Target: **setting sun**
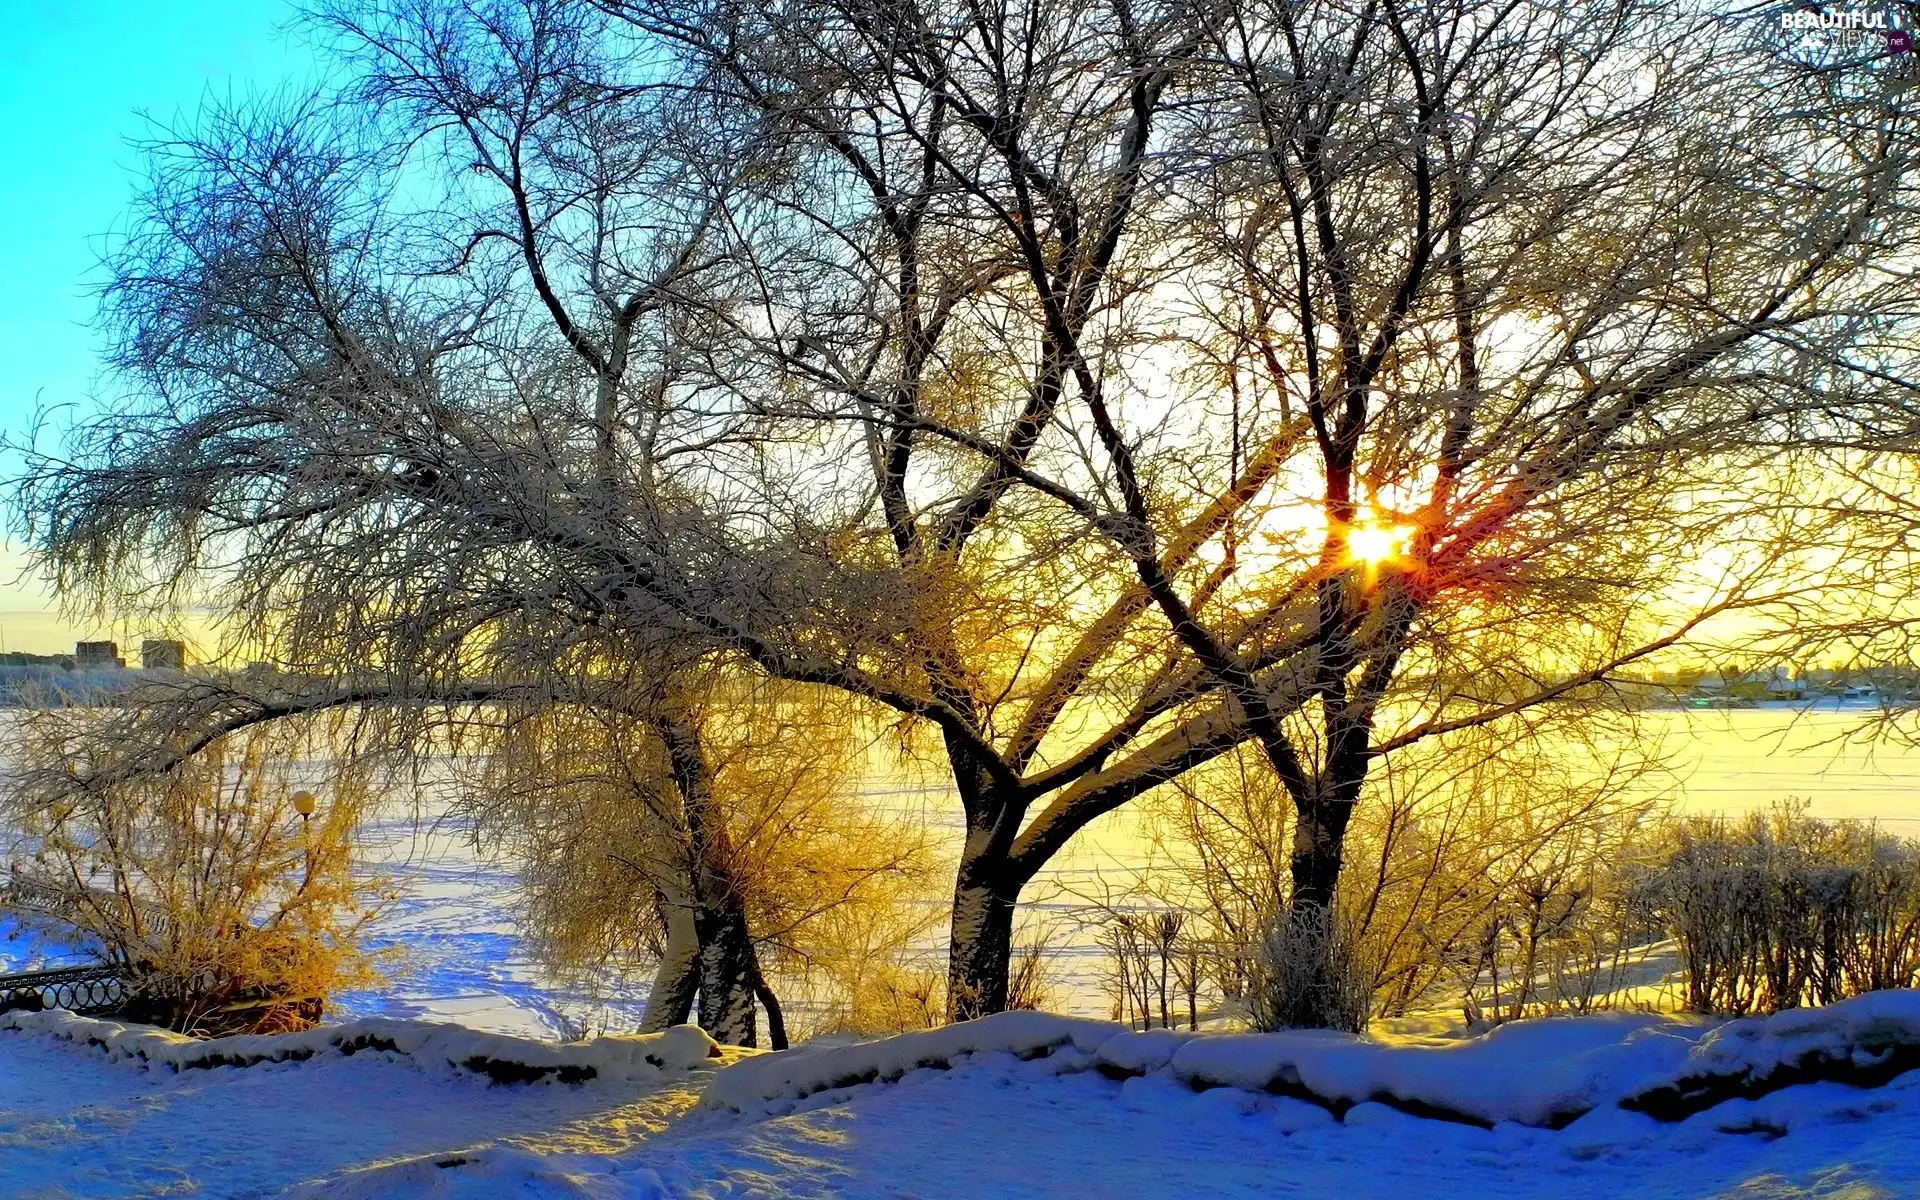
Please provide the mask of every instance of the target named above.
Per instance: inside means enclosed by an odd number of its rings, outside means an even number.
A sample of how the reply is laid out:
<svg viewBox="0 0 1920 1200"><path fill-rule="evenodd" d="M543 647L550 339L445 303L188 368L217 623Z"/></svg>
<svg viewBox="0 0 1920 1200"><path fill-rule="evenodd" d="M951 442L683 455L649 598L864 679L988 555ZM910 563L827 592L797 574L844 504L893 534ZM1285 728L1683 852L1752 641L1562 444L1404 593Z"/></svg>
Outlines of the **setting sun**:
<svg viewBox="0 0 1920 1200"><path fill-rule="evenodd" d="M1376 566L1402 555L1414 530L1411 526L1375 524L1354 525L1347 533L1349 560Z"/></svg>

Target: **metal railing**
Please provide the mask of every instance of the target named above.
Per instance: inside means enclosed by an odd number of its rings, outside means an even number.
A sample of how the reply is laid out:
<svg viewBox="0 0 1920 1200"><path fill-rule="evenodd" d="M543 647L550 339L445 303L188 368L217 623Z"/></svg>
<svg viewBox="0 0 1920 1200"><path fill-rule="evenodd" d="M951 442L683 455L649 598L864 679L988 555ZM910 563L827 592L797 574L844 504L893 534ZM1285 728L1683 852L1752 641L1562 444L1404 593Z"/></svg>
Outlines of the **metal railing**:
<svg viewBox="0 0 1920 1200"><path fill-rule="evenodd" d="M111 966L83 966L0 976L0 1012L21 1009L36 1011L54 1008L69 1010L82 1015L106 1015L120 1012L132 998L133 992L119 968Z"/></svg>
<svg viewBox="0 0 1920 1200"><path fill-rule="evenodd" d="M6 873L4 883L0 883L0 909L52 919L84 927L91 923L86 919L95 914L101 914L116 922L126 922L129 917L137 917L145 940L151 944L166 942L172 931L172 921L162 907L145 901L133 901L115 892L43 879L15 871Z"/></svg>

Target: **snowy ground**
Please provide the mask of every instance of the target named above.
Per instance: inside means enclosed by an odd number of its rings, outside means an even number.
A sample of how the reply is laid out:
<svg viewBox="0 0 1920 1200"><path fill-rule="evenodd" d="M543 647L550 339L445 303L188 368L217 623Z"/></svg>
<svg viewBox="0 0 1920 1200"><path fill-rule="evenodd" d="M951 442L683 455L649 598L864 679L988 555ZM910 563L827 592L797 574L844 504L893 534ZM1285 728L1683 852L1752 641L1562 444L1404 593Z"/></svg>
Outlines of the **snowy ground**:
<svg viewBox="0 0 1920 1200"><path fill-rule="evenodd" d="M1618 1107L1617 1099L1704 1069L1764 1072L1816 1049L1859 1064L1891 1033L1920 1048L1920 994L1873 997L1847 1020L1804 1015L1720 1031L1641 1019L1572 1019L1516 1026L1468 1044L1379 1046L1321 1034L1181 1040L1028 1013L864 1046L760 1056L629 1080L506 1085L435 1066L426 1053L318 1055L306 1061L168 1073L38 1029L0 1032L0 1197L271 1196L354 1198L1242 1196L1371 1197L1699 1197L1863 1199L1920 1195L1920 1070L1872 1088L1813 1082L1718 1104L1682 1121L1664 1123ZM1592 1110L1558 1131L1501 1119L1488 1129L1464 1121L1503 1115L1536 1121L1567 1104ZM1269 1076L1342 1101L1342 1119L1321 1105L1256 1089ZM1409 1100L1450 1108L1455 1120L1407 1114Z"/></svg>
<svg viewBox="0 0 1920 1200"><path fill-rule="evenodd" d="M272 1195L298 1183L393 1159L487 1144L615 1152L664 1127L670 1116L692 1104L705 1071L674 1082L501 1085L470 1075L429 1076L415 1064L379 1054L168 1074L108 1061L98 1051L17 1033L0 1033L0 1197L11 1200L34 1198L187 1196L230 1197Z"/></svg>
<svg viewBox="0 0 1920 1200"><path fill-rule="evenodd" d="M1920 1197L1920 1071L1872 1091L1818 1083L1724 1105L1675 1125L1605 1108L1558 1132L1500 1123L1490 1130L1362 1102L1337 1122L1321 1107L1234 1086L1197 1091L1164 1071L1127 1079L989 1051L886 1083L831 1090L742 1112L696 1108L717 1074L712 1063L662 1078L509 1085L379 1052L175 1074L109 1060L98 1050L27 1033L0 1032L0 1199L136 1196L801 1196L1242 1195L1470 1197ZM402 897L377 929L377 943L399 953L388 989L346 997L335 1015L451 1020L471 1029L548 1038L573 1029L622 1031L636 1024L645 992L615 979L557 981L529 960L514 928L512 875L476 856L457 827L420 828L399 811L370 830L368 865L394 877ZM1897 832L1920 832L1920 752L1816 749L1839 725L1761 711L1682 715L1693 806L1734 811L1791 795L1812 799L1815 816L1873 817ZM1035 893L1043 908L1064 924L1077 895L1095 893L1138 849L1125 825L1090 830ZM1067 943L1061 1008L1087 1016L1104 1011L1090 947ZM55 964L59 948L20 936L0 918L0 972ZM1564 1048L1508 1063L1503 1077L1531 1079ZM952 815L935 790L888 798Z"/></svg>

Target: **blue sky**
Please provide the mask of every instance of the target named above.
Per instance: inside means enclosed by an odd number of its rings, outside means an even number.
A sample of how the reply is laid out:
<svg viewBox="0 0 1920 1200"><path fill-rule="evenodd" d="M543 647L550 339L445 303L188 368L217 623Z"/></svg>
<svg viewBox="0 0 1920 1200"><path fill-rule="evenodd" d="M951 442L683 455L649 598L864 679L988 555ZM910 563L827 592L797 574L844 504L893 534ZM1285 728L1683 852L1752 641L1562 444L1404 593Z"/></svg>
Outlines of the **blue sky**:
<svg viewBox="0 0 1920 1200"><path fill-rule="evenodd" d="M118 225L138 177L138 155L127 143L148 128L141 112L163 122L191 116L207 96L239 96L312 85L320 71L313 52L288 29L298 14L283 0L0 0L0 237L5 286L0 288L0 428L17 437L27 429L36 410L89 403L98 379L98 340L89 327L95 307L89 289L104 237ZM58 617L41 587L16 581L19 557L10 550L0 560L0 648L44 652L67 648L82 633L138 638L139 630L98 628L93 622Z"/></svg>

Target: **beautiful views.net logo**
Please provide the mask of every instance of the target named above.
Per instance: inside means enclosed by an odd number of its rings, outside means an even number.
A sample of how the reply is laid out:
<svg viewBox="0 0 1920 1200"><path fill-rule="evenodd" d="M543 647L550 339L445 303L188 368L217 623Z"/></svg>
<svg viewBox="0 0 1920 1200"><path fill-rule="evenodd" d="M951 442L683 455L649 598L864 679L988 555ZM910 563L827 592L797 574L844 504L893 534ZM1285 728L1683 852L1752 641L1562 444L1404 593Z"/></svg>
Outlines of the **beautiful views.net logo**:
<svg viewBox="0 0 1920 1200"><path fill-rule="evenodd" d="M1912 35L1899 27L1898 15L1887 12L1848 8L1833 10L1805 9L1782 13L1779 18L1782 28L1793 33L1821 33L1838 34L1850 40L1876 34L1885 40L1887 53L1908 53L1912 48Z"/></svg>

